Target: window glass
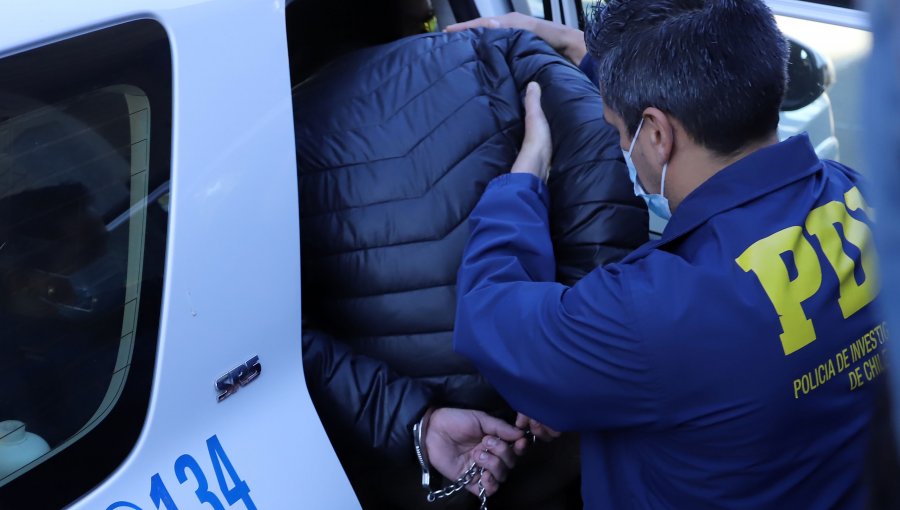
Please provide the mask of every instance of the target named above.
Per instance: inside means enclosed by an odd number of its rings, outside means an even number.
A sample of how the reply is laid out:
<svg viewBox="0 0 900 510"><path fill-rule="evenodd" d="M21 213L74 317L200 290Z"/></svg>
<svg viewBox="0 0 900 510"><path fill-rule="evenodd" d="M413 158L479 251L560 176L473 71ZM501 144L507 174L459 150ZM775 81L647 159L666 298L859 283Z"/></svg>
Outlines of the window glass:
<svg viewBox="0 0 900 510"><path fill-rule="evenodd" d="M34 507L60 507L103 479L124 458L139 433L145 414L158 326L168 195L169 96L167 44L159 46L163 31L155 22L136 22L0 60L0 118L0 370L4 375L0 397L0 487L0 507L65 471L67 479L86 480L52 496L35 491L27 498ZM147 73L156 65L165 66L155 79ZM142 395L123 404L137 390ZM99 461L84 464L85 455Z"/></svg>
<svg viewBox="0 0 900 510"><path fill-rule="evenodd" d="M146 97L139 89L117 87L42 107L25 98L6 97L6 101L29 108L0 123L0 270L0 309L4 353L0 359L19 361L3 370L17 383L15 389L2 395L5 421L0 421L0 449L16 450L0 468L0 483L34 455L60 449L94 427L115 403L123 384L133 346L146 223L145 210L139 205L147 199L147 172L150 117ZM112 142L101 134L103 129L124 140ZM78 117L78 110L92 113L91 118Z"/></svg>
<svg viewBox="0 0 900 510"><path fill-rule="evenodd" d="M514 10L521 13L545 19L544 4L543 0L512 0L511 2Z"/></svg>

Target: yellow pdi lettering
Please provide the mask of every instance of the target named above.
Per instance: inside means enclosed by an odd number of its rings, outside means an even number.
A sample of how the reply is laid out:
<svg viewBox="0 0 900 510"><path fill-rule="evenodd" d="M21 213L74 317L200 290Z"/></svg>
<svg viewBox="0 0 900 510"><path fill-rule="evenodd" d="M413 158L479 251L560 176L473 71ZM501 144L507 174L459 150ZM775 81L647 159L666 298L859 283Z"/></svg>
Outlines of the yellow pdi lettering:
<svg viewBox="0 0 900 510"><path fill-rule="evenodd" d="M783 332L780 337L786 356L815 341L816 334L811 320L807 318L801 304L812 296L820 289L822 278L821 267L813 246L805 239L801 226L795 226L784 229L754 243L735 260L746 273L752 271L757 277L779 316ZM781 255L791 251L798 275L791 281L787 267Z"/></svg>
<svg viewBox="0 0 900 510"><path fill-rule="evenodd" d="M832 201L811 211L806 220L806 230L818 239L823 253L838 277L840 283L838 300L844 319L848 318L873 301L878 293L877 262L871 244L872 235L869 226L850 215L844 203ZM837 225L841 225L846 240L860 250L862 270L864 274L864 282L858 285L855 276L855 261L845 253ZM868 209L857 189L853 188L846 195L850 207L856 209Z"/></svg>
<svg viewBox="0 0 900 510"><path fill-rule="evenodd" d="M857 187L853 186L844 196L846 205L849 210L854 211L861 210L866 214L870 221L875 222L875 212L867 203Z"/></svg>

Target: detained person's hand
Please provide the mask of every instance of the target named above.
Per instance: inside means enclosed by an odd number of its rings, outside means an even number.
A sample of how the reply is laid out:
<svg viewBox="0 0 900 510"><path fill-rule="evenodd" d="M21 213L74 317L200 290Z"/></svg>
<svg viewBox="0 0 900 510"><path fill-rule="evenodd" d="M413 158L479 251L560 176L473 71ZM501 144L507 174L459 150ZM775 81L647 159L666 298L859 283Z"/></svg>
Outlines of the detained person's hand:
<svg viewBox="0 0 900 510"><path fill-rule="evenodd" d="M548 122L541 107L541 88L535 81L528 84L525 100L525 135L521 149L511 169L511 173L531 173L546 182L549 173L552 150L551 135Z"/></svg>
<svg viewBox="0 0 900 510"><path fill-rule="evenodd" d="M515 423L516 427L523 430L529 430L535 439L539 439L543 441L548 442L560 437L561 433L537 421L530 418L522 413L518 413Z"/></svg>
<svg viewBox="0 0 900 510"><path fill-rule="evenodd" d="M448 26L444 31L455 32L475 28L511 28L527 30L532 32L543 40L556 51L578 66L586 53L586 48L583 31L516 12L512 12L500 16L484 17Z"/></svg>
<svg viewBox="0 0 900 510"><path fill-rule="evenodd" d="M517 456L524 452L509 445L524 437L524 432L500 419L492 417L482 411L448 408L438 408L431 413L423 432L424 444L430 464L451 482L456 481L473 463L485 468L482 481L488 496L493 495L507 476L508 471L515 466ZM467 490L477 496L479 489L476 476L476 480L466 486Z"/></svg>

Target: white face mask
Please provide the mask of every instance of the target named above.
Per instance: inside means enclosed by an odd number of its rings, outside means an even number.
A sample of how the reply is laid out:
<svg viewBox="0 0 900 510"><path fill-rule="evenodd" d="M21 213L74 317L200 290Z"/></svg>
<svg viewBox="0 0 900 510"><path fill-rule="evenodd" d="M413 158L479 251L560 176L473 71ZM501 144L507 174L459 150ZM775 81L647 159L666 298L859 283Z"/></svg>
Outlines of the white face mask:
<svg viewBox="0 0 900 510"><path fill-rule="evenodd" d="M663 219L668 220L671 216L668 200L664 196L665 181L668 163L664 164L662 171L661 182L661 190L659 194L648 194L638 181L636 168L631 156L643 124L643 117L634 136L628 151L622 150L629 171L629 175L634 187L634 194L644 199L649 209L655 214Z"/></svg>

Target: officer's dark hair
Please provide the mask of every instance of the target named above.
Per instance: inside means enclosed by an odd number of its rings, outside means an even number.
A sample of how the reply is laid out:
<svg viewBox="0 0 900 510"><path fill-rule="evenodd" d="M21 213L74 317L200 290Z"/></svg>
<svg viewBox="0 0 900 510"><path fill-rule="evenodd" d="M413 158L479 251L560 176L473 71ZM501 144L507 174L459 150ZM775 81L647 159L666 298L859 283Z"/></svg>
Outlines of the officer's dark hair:
<svg viewBox="0 0 900 510"><path fill-rule="evenodd" d="M679 120L693 140L710 150L723 155L733 154L748 144L769 136L776 130L787 81L788 45L764 0L602 0L593 7L585 37L589 53L596 59L601 92L606 105L623 118L629 132L633 137L646 107L656 107Z"/></svg>

